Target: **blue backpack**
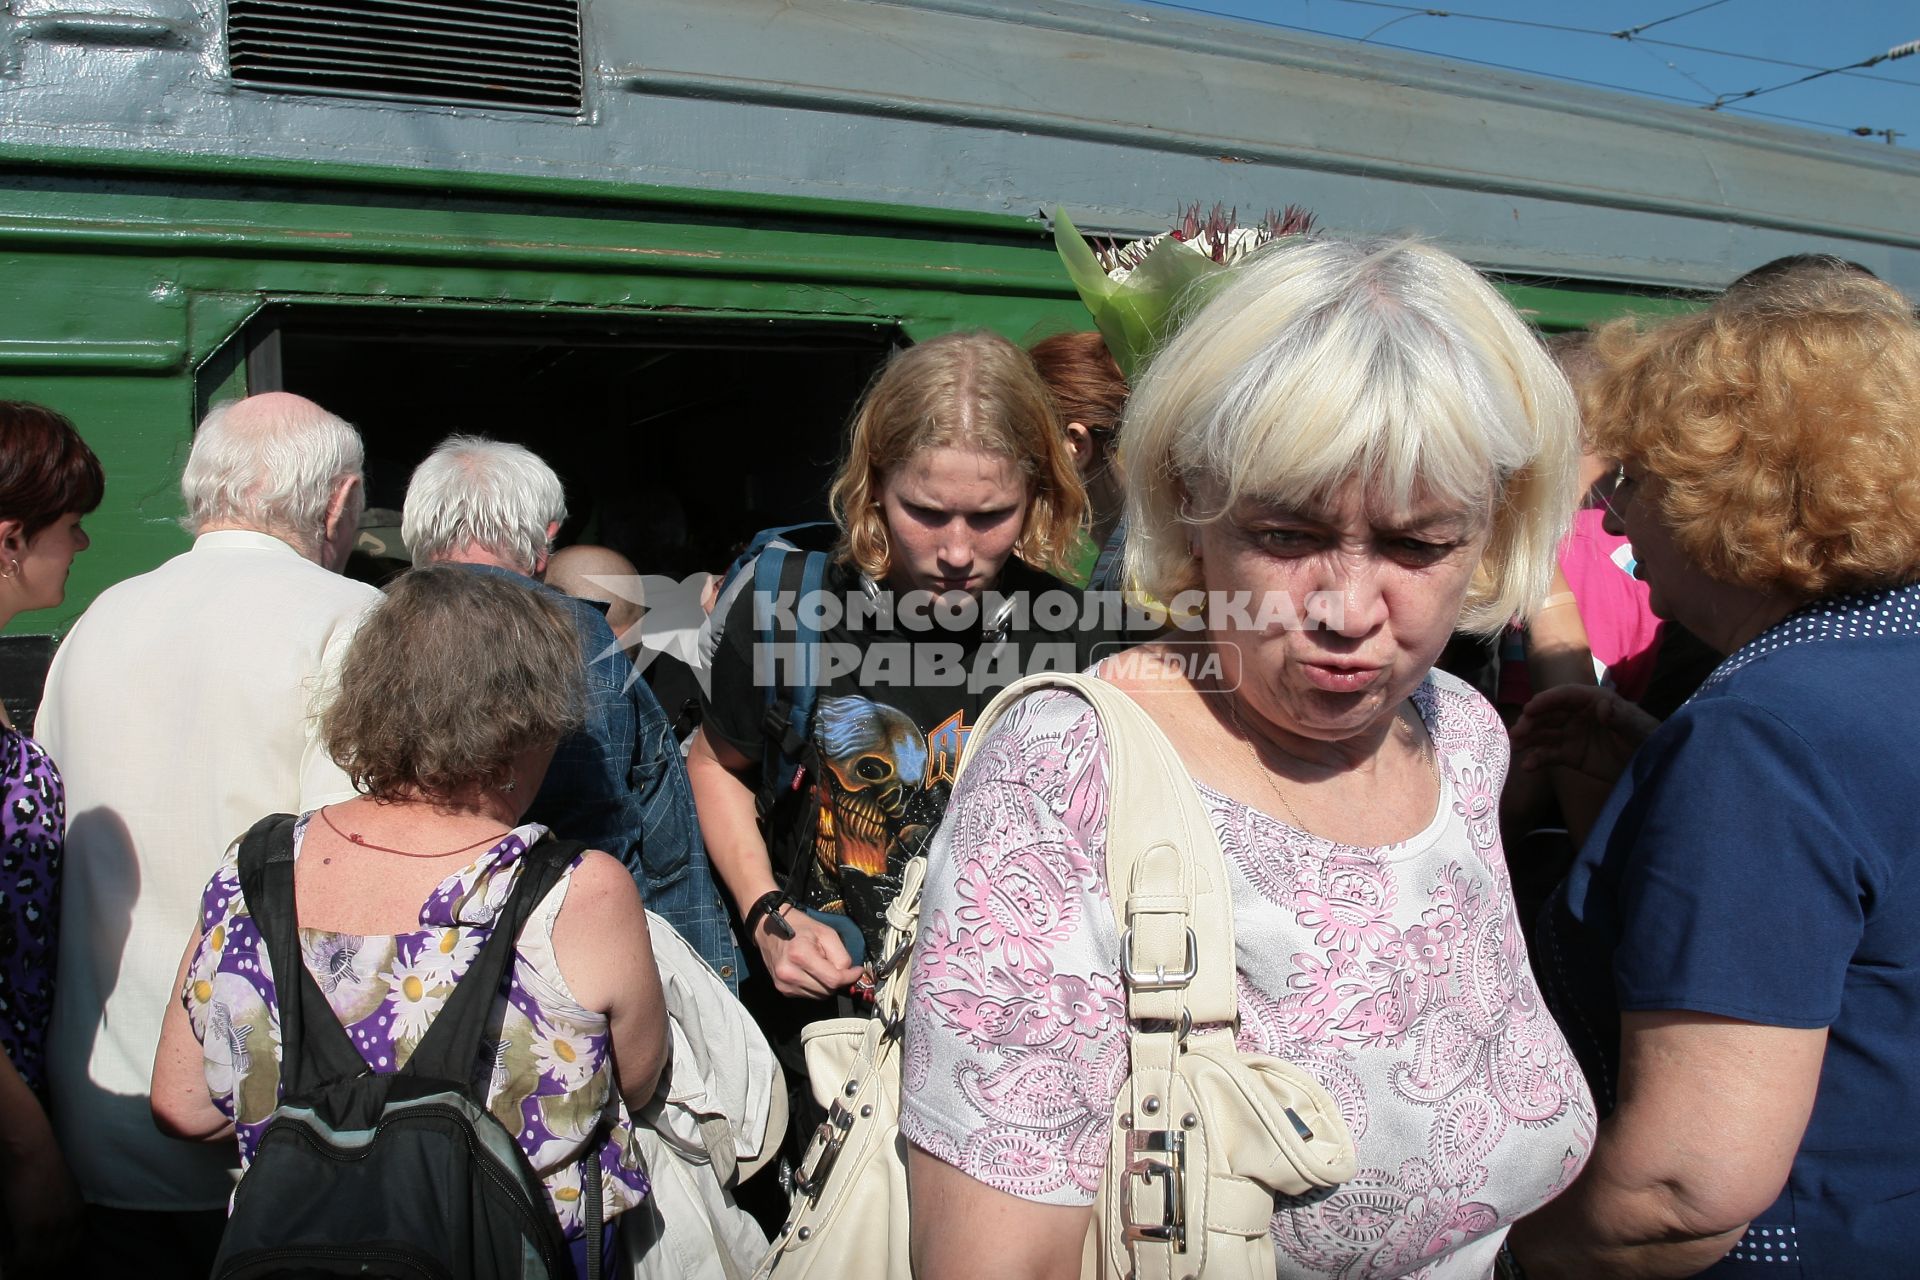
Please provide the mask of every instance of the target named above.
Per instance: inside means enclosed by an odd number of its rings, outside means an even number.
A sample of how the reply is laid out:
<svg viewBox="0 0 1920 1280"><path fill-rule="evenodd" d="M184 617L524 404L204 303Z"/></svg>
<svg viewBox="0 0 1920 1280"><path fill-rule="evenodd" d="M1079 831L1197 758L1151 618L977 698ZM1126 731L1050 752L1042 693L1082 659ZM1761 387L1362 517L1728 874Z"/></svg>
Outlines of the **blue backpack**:
<svg viewBox="0 0 1920 1280"><path fill-rule="evenodd" d="M769 683L765 689L762 728L768 747L762 754L762 783L755 800L760 817L765 821L782 798L804 785L804 755L818 694L818 646L823 636L805 621L804 611L796 611L793 632L783 636L773 611L769 609L756 638L764 646L792 645L800 660L800 679L791 685ZM714 615L724 618L741 590L751 589L759 600L776 600L784 590L800 600L824 588L832 551L839 538L839 528L831 522L808 522L763 530L755 535L724 573ZM792 664L779 664L775 669L792 671Z"/></svg>

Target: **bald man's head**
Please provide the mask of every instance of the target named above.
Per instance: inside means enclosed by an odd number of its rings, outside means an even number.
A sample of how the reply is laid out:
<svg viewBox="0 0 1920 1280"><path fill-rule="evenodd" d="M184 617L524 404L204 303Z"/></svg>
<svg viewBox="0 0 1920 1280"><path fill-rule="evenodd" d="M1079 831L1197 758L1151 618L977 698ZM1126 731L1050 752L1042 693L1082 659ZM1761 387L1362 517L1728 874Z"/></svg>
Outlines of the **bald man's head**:
<svg viewBox="0 0 1920 1280"><path fill-rule="evenodd" d="M640 595L640 576L635 566L620 553L604 546L582 544L563 548L552 555L546 566L544 578L549 585L574 597L608 604L607 621L631 658L639 651L639 623L645 612L643 603L629 598ZM615 590L606 585L607 580L617 581L621 590Z"/></svg>

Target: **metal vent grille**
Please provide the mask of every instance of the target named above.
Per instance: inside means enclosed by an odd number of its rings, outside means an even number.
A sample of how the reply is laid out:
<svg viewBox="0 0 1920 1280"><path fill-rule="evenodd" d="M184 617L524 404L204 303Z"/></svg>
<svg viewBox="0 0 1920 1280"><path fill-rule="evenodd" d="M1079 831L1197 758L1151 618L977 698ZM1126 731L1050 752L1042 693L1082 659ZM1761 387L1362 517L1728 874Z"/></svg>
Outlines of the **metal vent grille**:
<svg viewBox="0 0 1920 1280"><path fill-rule="evenodd" d="M228 66L235 83L270 90L571 114L582 110L580 0L229 0L227 8Z"/></svg>

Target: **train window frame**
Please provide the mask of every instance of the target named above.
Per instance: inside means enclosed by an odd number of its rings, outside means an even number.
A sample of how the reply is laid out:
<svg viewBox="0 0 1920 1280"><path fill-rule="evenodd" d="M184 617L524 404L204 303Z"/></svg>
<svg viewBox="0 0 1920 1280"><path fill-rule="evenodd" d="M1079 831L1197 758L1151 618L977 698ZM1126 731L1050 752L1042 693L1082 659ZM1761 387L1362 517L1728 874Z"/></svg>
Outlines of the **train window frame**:
<svg viewBox="0 0 1920 1280"><path fill-rule="evenodd" d="M745 317L430 302L385 304L356 300L276 300L263 307L201 365L196 382L196 422L211 405L246 394L285 389L307 394L356 423L368 443L369 506L397 510L412 466L444 435L470 430L527 443L555 466L567 488L570 515L559 542L599 541L664 551L643 573L723 569L734 547L758 528L827 517L826 484L842 452L845 424L861 391L885 358L910 341L900 324L870 317ZM406 444L384 452L381 441L391 439L391 420L314 380L317 348L337 367L351 349L376 351L389 363L410 350L431 370L436 356L491 348L505 361L536 348L556 350L564 343L572 351L604 353L583 362L607 380L627 356L634 367L622 377L694 391L706 386L700 370L744 359L771 373L733 381L768 385L763 398L772 401L795 370L826 364L789 414L769 413L751 422L736 420L719 435L686 427L700 409L689 395L662 395L652 419L570 431L517 430L449 415L431 427L410 425ZM644 536L633 533L634 515L614 494L625 480L645 489L667 514L641 519ZM734 434L745 440L738 449L718 449L713 443ZM675 542L676 519L684 522L684 539Z"/></svg>

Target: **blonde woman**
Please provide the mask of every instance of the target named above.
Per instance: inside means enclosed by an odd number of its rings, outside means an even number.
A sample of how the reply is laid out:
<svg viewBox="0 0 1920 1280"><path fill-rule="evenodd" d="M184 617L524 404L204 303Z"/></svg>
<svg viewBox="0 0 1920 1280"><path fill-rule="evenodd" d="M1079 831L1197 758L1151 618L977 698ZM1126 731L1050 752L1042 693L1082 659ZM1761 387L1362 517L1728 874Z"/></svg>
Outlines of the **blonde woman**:
<svg viewBox="0 0 1920 1280"><path fill-rule="evenodd" d="M1329 1193L1276 1203L1270 1231L1281 1277L1487 1277L1509 1224L1571 1181L1593 1141L1593 1103L1529 971L1500 845L1496 802L1508 764L1507 737L1488 703L1432 665L1456 626L1490 633L1541 602L1572 506L1576 444L1572 394L1532 331L1469 266L1419 244L1287 241L1240 267L1150 366L1129 405L1121 437L1129 504L1129 575L1146 593L1197 616L1192 635L1125 653L1096 671L1138 701L1173 743L1209 810L1228 866L1234 908L1240 1047L1294 1061L1331 1091L1354 1138L1359 1173ZM907 1017L902 1132L908 1140L915 1273L926 1280L968 1276L1077 1277L1127 1056L1120 944L1109 909L1106 753L1092 709L1070 692L1042 691L1020 705L980 744L931 851Z"/></svg>
<svg viewBox="0 0 1920 1280"><path fill-rule="evenodd" d="M830 500L840 535L811 606L823 637L805 670L790 651L797 581L782 581L783 602L743 590L726 619L702 729L688 759L703 835L760 963L759 985L746 994L796 1070L798 1027L835 1011L833 1001L860 980L868 943L876 942L903 863L920 849L944 807L958 753L974 717L996 691L1036 664L1075 669L1090 657L1090 634L1077 628L1077 595L1053 574L1080 529L1085 500L1048 391L1023 351L999 336L973 331L940 337L893 356L858 405ZM754 801L770 756L785 752L806 762L795 783L762 820ZM767 715L777 693L787 703L798 681L812 681L813 713L782 736Z"/></svg>

